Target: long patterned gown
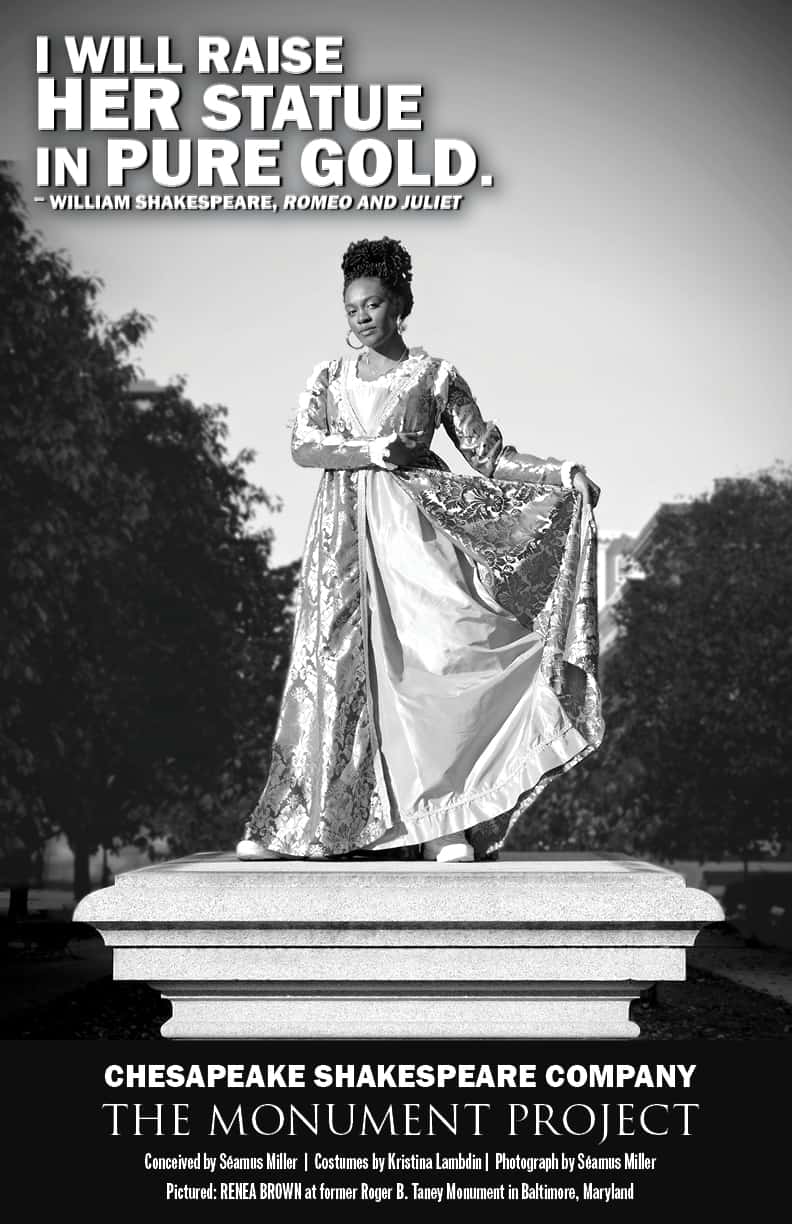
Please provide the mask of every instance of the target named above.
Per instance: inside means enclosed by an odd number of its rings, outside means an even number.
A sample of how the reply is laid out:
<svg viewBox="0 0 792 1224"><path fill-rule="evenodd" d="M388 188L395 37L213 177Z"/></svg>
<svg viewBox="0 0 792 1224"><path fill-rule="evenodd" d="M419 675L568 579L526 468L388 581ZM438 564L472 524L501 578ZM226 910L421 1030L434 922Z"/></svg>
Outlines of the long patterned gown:
<svg viewBox="0 0 792 1224"><path fill-rule="evenodd" d="M467 383L452 364L413 347L404 361L372 384L357 377L357 355L318 364L301 396L292 434L292 455L299 464L324 468L306 536L292 648L266 785L248 821L247 834L283 855L323 859L360 850L411 846L462 829L480 858L492 855L548 783L599 747L604 733L597 673L596 525L581 496L562 483L562 461L518 454L494 422L485 422ZM392 470L372 465L371 441L397 431L417 434L428 445L440 424L477 474L456 475L431 451L424 467Z"/></svg>

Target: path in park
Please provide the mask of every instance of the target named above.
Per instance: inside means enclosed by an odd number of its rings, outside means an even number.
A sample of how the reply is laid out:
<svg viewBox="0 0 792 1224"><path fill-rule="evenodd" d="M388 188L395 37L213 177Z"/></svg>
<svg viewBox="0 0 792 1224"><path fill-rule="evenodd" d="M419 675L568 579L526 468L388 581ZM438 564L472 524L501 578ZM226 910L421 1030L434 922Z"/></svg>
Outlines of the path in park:
<svg viewBox="0 0 792 1224"><path fill-rule="evenodd" d="M105 946L100 936L72 940L65 950L48 952L18 947L12 937L8 954L0 960L0 1021L28 1007L39 1007L92 982L112 974L112 951ZM30 919L48 918L55 922L70 922L74 904L70 889L64 888L31 889L28 900ZM0 889L0 913L6 914L8 906L8 891Z"/></svg>
<svg viewBox="0 0 792 1224"><path fill-rule="evenodd" d="M726 978L742 986L768 994L792 1005L792 952L786 949L751 946L737 933L715 926L703 929L698 937L695 946L687 954L688 964L705 972Z"/></svg>
<svg viewBox="0 0 792 1224"><path fill-rule="evenodd" d="M71 942L66 952L19 955L0 961L0 1021L28 1007L41 1007L94 981L112 975L112 953L98 937Z"/></svg>

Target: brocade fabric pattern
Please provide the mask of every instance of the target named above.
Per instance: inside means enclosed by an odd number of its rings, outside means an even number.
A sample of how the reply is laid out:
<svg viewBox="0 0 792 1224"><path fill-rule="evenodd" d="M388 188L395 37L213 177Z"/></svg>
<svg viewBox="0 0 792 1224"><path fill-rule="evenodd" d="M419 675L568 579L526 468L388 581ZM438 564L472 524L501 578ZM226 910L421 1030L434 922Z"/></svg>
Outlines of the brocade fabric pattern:
<svg viewBox="0 0 792 1224"><path fill-rule="evenodd" d="M266 783L247 824L247 834L284 856L319 858L411 845L463 828L479 859L495 852L548 783L599 747L604 731L598 682L596 524L578 494L562 485L562 461L520 453L505 443L497 423L484 420L468 384L451 363L415 348L356 408L356 356L317 365L300 399L292 433L292 455L298 463L323 469L306 539L291 654ZM391 471L376 466L369 446L374 438L407 431L428 445L441 424L476 474L456 475L431 451L422 467Z"/></svg>

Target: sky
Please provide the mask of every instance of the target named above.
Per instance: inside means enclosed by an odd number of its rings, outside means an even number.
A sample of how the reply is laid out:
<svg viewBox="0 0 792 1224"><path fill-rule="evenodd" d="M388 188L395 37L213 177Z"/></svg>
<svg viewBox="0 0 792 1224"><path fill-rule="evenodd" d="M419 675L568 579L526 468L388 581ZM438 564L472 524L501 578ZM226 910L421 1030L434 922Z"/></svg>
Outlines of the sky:
<svg viewBox="0 0 792 1224"><path fill-rule="evenodd" d="M415 306L404 339L454 361L475 392L485 418L496 419L516 449L582 461L603 490L597 514L601 532L637 532L661 502L705 493L717 477L747 474L792 456L792 347L788 343L792 310L792 77L792 5L761 0L450 0L445 3L277 0L271 3L146 0L134 8L111 0L4 2L0 58L5 98L2 156L14 161L35 225L47 245L67 251L76 269L102 278L101 308L112 318L136 307L155 320L138 358L144 376L162 382L183 375L190 398L228 406L232 453L248 446L258 452L249 474L283 505L264 521L275 530L275 563L299 557L319 475L290 461L288 428L300 389L318 361L347 352L339 260L350 240L387 234L400 238L413 254ZM188 64L198 34L343 34L345 82L422 82L424 137L461 137L477 148L480 172L493 175L492 188L470 184L459 212L247 214L56 213L32 203L37 132L34 36L69 33L169 34ZM438 438L437 450L451 460L451 444Z"/></svg>

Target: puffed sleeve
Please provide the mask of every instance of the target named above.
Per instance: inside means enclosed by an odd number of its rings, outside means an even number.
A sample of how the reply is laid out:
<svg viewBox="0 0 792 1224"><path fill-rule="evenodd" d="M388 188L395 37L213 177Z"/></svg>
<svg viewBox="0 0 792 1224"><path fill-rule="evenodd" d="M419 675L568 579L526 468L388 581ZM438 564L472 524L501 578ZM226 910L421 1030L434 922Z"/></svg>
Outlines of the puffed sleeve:
<svg viewBox="0 0 792 1224"><path fill-rule="evenodd" d="M564 461L553 457L543 458L530 454L518 452L514 446L505 444L501 430L494 421L485 421L469 386L456 367L447 362L441 361L435 386L435 394L438 407L438 423L442 423L451 440L469 464L483 475L499 480L555 484L571 489L574 472L583 465L570 460Z"/></svg>
<svg viewBox="0 0 792 1224"><path fill-rule="evenodd" d="M371 440L367 439L352 439L330 432L327 411L327 400L330 362L322 362L315 367L298 401L298 407L292 429L291 454L296 463L302 466L329 469L352 469L372 466L375 460L370 451Z"/></svg>

